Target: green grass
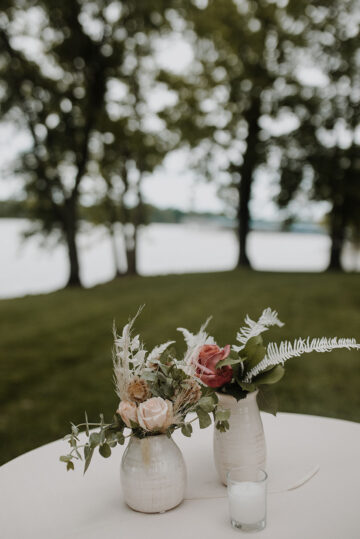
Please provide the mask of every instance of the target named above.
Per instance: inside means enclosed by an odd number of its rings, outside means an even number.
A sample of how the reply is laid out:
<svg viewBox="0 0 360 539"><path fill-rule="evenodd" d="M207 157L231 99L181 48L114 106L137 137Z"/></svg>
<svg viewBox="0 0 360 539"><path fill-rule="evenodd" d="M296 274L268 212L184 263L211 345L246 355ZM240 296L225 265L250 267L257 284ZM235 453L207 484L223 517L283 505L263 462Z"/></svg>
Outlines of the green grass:
<svg viewBox="0 0 360 539"><path fill-rule="evenodd" d="M214 316L210 330L221 345L234 342L234 336L246 313L256 318L267 305L275 308L286 323L284 328L271 331L271 339L317 336L351 336L360 340L360 276L355 274L296 274L235 271L234 272L139 278L125 278L87 290L65 290L51 294L0 301L0 463L4 462L26 451L62 436L68 431L69 421L80 422L86 409L90 418L98 418L98 411L110 418L118 402L113 390L111 355L113 318L121 327L142 303L147 306L136 324L148 347L164 341L181 337L175 327L184 326L195 331L210 313ZM335 351L328 354L313 354L288 361L285 378L277 386L280 410L328 416L360 421L360 354L356 352Z"/></svg>

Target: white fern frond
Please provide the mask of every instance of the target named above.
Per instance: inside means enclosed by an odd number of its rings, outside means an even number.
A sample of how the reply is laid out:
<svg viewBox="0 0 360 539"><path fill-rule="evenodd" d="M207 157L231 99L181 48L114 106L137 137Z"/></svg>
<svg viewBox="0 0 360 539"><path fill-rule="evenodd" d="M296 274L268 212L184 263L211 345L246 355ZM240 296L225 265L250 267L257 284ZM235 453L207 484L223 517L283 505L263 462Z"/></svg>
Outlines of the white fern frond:
<svg viewBox="0 0 360 539"><path fill-rule="evenodd" d="M295 339L293 343L288 341L284 341L279 344L273 342L268 344L266 354L263 360L247 373L244 381L249 382L256 376L265 370L266 368L280 364L282 365L290 358L300 356L305 353L309 353L313 351L323 353L342 348L351 349L360 349L360 345L352 338L339 338L335 337L329 339L325 337L319 338L313 338L311 341L309 337L306 339Z"/></svg>
<svg viewBox="0 0 360 539"><path fill-rule="evenodd" d="M169 341L167 342L162 344L154 347L152 351L148 354L146 361L147 365L148 365L157 361L163 353L170 345L175 343L175 341Z"/></svg>
<svg viewBox="0 0 360 539"><path fill-rule="evenodd" d="M127 389L129 382L133 376L135 371L139 369L144 360L146 352L143 348L138 335L132 338L131 333L135 321L143 309L143 306L138 309L136 314L123 328L121 335L117 334L116 328L114 323L113 328L114 340L113 363L115 389L117 394L121 400L126 399Z"/></svg>
<svg viewBox="0 0 360 539"><path fill-rule="evenodd" d="M195 335L185 328L180 327L176 330L182 333L185 341L188 347L192 345L193 340L195 339Z"/></svg>
<svg viewBox="0 0 360 539"><path fill-rule="evenodd" d="M201 327L197 334L193 334L185 328L177 328L184 336L187 345L187 349L185 353L184 359L182 361L183 365L186 367L186 371L191 375L195 371L196 363L201 347L207 344L216 344L214 338L208 334L205 330L212 317L209 317L206 321Z"/></svg>
<svg viewBox="0 0 360 539"><path fill-rule="evenodd" d="M241 327L237 334L236 338L240 345L233 345L232 348L235 352L239 352L243 349L250 338L257 336L266 331L267 331L270 326L278 325L276 326L282 327L284 324L279 320L277 311L267 308L262 313L260 317L257 322L253 320L246 314L245 322L246 326Z"/></svg>

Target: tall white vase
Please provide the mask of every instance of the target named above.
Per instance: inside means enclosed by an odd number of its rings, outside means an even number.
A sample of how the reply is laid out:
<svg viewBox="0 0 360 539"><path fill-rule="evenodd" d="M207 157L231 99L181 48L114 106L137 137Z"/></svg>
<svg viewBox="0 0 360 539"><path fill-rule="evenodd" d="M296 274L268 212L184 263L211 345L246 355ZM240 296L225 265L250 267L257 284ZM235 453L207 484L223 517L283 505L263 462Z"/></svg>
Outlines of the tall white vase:
<svg viewBox="0 0 360 539"><path fill-rule="evenodd" d="M228 395L218 394L219 399L219 403L222 408L229 409L231 413L229 421L230 428L225 432L220 432L214 427L214 456L216 468L221 481L226 485L227 481L227 473L231 468L243 466L250 466L265 469L266 463L266 450L264 432L260 413L256 399L257 391L248 394L247 397L238 401L233 397Z"/></svg>
<svg viewBox="0 0 360 539"><path fill-rule="evenodd" d="M125 502L134 510L146 513L164 512L180 504L184 497L186 484L186 470L184 460L180 450L173 440L165 435L157 435L139 439L132 436L122 458L121 469L121 483Z"/></svg>

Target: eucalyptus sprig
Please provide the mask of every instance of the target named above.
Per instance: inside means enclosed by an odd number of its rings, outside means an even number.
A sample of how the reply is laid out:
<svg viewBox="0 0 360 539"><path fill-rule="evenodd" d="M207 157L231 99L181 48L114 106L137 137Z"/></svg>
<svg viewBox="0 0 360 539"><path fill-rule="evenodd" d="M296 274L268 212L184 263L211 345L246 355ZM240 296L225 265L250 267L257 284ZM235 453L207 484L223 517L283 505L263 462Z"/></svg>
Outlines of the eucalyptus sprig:
<svg viewBox="0 0 360 539"><path fill-rule="evenodd" d="M89 423L86 411L85 414L85 422L77 425L71 423L71 433L65 436L63 440L68 441L70 448L70 452L60 457L60 461L66 463L67 470L74 470L74 461L79 460L84 460L84 474L89 466L96 448L98 448L99 452L102 457L107 458L111 456L111 450L117 445L123 445L127 436L123 432L126 426L118 414L114 415L112 423L105 423L103 414L100 414L100 422L93 423ZM81 428L85 428L84 432L87 438L86 442L82 444L79 437ZM99 429L97 432L89 431L97 428Z"/></svg>

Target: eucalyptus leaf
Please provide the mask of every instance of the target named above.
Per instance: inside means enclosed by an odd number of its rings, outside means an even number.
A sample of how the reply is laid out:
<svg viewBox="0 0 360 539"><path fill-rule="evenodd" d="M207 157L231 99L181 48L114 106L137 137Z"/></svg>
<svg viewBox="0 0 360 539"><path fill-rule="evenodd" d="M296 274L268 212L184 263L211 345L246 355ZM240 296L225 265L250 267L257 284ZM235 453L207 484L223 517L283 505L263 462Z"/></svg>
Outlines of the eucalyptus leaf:
<svg viewBox="0 0 360 539"><path fill-rule="evenodd" d="M100 444L100 433L94 432L96 433L92 433L89 438L90 446L93 448Z"/></svg>
<svg viewBox="0 0 360 539"><path fill-rule="evenodd" d="M86 410L85 412L85 418L86 434L88 438L89 436L89 429L88 418Z"/></svg>
<svg viewBox="0 0 360 539"><path fill-rule="evenodd" d="M90 464L94 451L95 448L94 447L90 448L87 446L85 446L84 451L85 459L84 474L85 474ZM88 452L87 450L88 448Z"/></svg>
<svg viewBox="0 0 360 539"><path fill-rule="evenodd" d="M203 429L207 427L211 424L211 418L209 414L205 412L199 407L197 407L196 410L196 412L198 416L200 429Z"/></svg>
<svg viewBox="0 0 360 539"><path fill-rule="evenodd" d="M204 396L206 397L203 397L199 400L197 405L205 412L208 413L213 411L216 404L213 399L213 398L209 396Z"/></svg>
<svg viewBox="0 0 360 539"><path fill-rule="evenodd" d="M185 423L181 428L181 433L187 437L191 437L192 431L193 431L192 426L190 423Z"/></svg>
<svg viewBox="0 0 360 539"><path fill-rule="evenodd" d="M110 446L106 443L105 443L99 447L99 452L102 457L107 458L111 456L111 450Z"/></svg>
<svg viewBox="0 0 360 539"><path fill-rule="evenodd" d="M117 442L121 445L123 445L125 441L125 438L122 432L118 432L116 435Z"/></svg>
<svg viewBox="0 0 360 539"><path fill-rule="evenodd" d="M222 422L223 421L227 421L229 418L231 413L229 409L219 408L218 407L215 413L215 420L218 421Z"/></svg>

